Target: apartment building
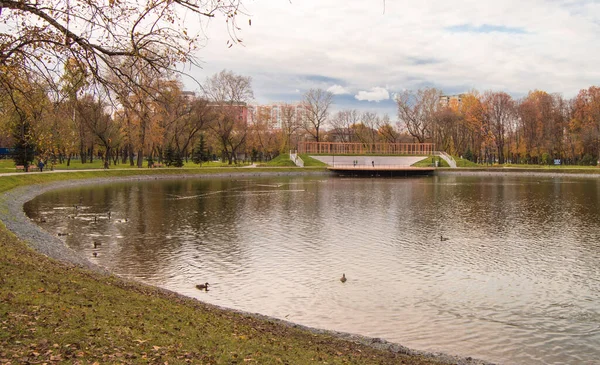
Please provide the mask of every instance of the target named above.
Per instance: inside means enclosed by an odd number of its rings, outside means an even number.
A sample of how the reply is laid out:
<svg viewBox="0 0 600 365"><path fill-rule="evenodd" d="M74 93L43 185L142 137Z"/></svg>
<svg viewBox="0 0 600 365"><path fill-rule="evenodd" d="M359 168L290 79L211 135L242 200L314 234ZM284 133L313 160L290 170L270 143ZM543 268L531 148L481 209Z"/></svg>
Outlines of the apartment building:
<svg viewBox="0 0 600 365"><path fill-rule="evenodd" d="M452 102L456 102L460 107L463 97L467 94L462 93L460 94L448 95L444 95L440 96L439 100L440 104L444 106L449 106Z"/></svg>
<svg viewBox="0 0 600 365"><path fill-rule="evenodd" d="M284 125L286 115L293 117L292 123L300 123L304 120L306 113L306 108L304 104L300 103L272 103L274 104L254 105L248 105L248 119L251 123L260 119L258 118L267 119L270 123L270 127L274 129L281 129Z"/></svg>

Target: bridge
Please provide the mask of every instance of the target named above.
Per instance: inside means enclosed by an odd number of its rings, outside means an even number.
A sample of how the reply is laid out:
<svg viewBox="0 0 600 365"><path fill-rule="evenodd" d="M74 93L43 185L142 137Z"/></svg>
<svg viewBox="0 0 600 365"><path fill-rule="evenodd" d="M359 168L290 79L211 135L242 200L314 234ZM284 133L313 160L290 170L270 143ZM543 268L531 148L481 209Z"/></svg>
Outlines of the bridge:
<svg viewBox="0 0 600 365"><path fill-rule="evenodd" d="M397 176L430 175L435 171L435 167L413 167L412 165L431 155L436 155L447 161L450 167L456 167L456 163L452 157L443 152L434 151L434 144L430 143L375 143L371 144L335 142L301 142L298 147L298 152L308 154L312 157L327 164L329 170L343 176ZM296 155L291 154L293 160L299 165L304 162Z"/></svg>

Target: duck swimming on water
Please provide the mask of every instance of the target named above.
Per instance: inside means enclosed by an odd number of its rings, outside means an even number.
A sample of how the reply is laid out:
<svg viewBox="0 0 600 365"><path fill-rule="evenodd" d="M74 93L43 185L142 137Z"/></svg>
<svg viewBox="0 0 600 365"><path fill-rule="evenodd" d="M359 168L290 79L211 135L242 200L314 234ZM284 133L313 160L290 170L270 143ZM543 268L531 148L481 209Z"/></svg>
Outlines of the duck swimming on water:
<svg viewBox="0 0 600 365"><path fill-rule="evenodd" d="M204 284L200 284L196 285L196 288L200 290L203 290L208 291L208 289L209 283L207 282Z"/></svg>
<svg viewBox="0 0 600 365"><path fill-rule="evenodd" d="M443 237L441 234L440 239L440 241L446 241L450 239L447 237Z"/></svg>
<svg viewBox="0 0 600 365"><path fill-rule="evenodd" d="M342 276L340 279L341 282L344 283L347 281L347 277L346 279L345 274L344 272Z"/></svg>

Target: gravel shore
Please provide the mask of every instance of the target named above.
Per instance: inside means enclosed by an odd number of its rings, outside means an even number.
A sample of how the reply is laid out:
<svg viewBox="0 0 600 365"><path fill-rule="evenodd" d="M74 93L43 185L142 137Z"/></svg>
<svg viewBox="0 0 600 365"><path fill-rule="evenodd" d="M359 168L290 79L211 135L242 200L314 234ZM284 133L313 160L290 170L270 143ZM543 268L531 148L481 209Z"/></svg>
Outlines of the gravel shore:
<svg viewBox="0 0 600 365"><path fill-rule="evenodd" d="M147 175L112 178L96 178L84 180L71 180L18 187L5 193L0 196L0 219L10 231L36 251L66 264L73 265L104 274L110 274L107 270L94 264L73 250L66 246L64 242L43 229L25 215L23 208L24 204L37 196L53 189L73 187L114 182L132 181L161 180L192 178L207 178L240 177L320 175L330 176L330 172L243 172L203 175ZM490 365L491 363L476 359L458 357L445 354L418 351L378 338L373 338L352 334L312 328L259 314L243 313L287 326L305 329L314 333L331 335L347 340L364 344L378 349L416 356L424 356L446 364L473 365ZM482 172L482 175L494 173ZM225 310L239 311L225 308L221 308Z"/></svg>

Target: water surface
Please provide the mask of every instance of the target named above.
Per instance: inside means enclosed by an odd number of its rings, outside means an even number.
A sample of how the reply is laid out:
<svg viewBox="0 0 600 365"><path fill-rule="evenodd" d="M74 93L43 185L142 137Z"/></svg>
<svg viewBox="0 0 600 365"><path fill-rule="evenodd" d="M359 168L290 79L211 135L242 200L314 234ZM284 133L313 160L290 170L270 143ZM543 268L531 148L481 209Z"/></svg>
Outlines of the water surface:
<svg viewBox="0 0 600 365"><path fill-rule="evenodd" d="M297 177L243 179L204 179L134 182L51 191L26 204L27 214L53 233L69 233L65 243L94 261L121 275L169 289L219 305L268 315L311 326L379 337L417 349L443 352L504 363L550 364L594 364L600 359L600 228L600 183L596 179L572 178L482 177L445 176L410 179L356 179ZM207 281L211 284L209 292L197 291L195 285ZM344 285L338 280L344 272L349 279Z"/></svg>

